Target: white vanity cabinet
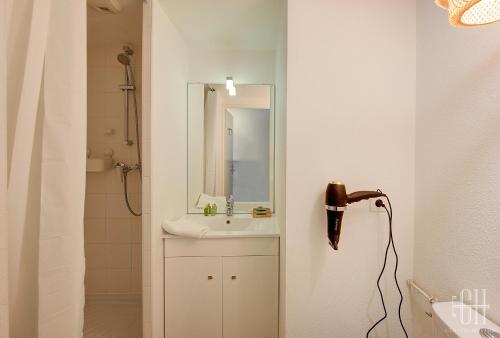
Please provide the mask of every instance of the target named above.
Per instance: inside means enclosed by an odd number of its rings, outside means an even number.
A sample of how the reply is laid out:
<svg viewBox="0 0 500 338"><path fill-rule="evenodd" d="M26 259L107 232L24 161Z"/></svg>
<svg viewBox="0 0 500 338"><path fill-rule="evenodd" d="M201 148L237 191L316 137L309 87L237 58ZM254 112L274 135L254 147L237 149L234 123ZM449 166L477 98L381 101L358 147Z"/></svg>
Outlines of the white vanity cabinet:
<svg viewBox="0 0 500 338"><path fill-rule="evenodd" d="M278 256L248 256L244 257L223 257L223 338L278 338L278 289L279 263Z"/></svg>
<svg viewBox="0 0 500 338"><path fill-rule="evenodd" d="M179 249L180 256L175 256L175 246L197 246L195 241L183 239L165 239L165 338L278 338L279 286L279 238L248 238L246 239L200 240L198 250L190 250L195 254L205 253L203 256L187 256L185 251ZM168 249L169 244L174 246ZM210 253L219 255L207 255Z"/></svg>
<svg viewBox="0 0 500 338"><path fill-rule="evenodd" d="M222 333L222 266L220 258L208 257L177 257L175 258L165 258L165 337L172 338L222 338Z"/></svg>

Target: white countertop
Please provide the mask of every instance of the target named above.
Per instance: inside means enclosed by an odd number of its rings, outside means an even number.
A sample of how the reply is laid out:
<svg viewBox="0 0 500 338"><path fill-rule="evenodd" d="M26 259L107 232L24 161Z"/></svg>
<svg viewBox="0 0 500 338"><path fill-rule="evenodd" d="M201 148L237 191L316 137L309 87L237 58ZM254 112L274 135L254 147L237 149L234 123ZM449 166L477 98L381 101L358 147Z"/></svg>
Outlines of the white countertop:
<svg viewBox="0 0 500 338"><path fill-rule="evenodd" d="M202 239L226 238L273 237L280 237L279 227L274 216L269 218L254 218L249 214L236 214L232 216L227 216L223 214L219 214L214 216L205 216L201 214L189 214L184 217L199 224L208 226L210 229ZM186 238L176 235L170 234L164 231L162 238L171 239L175 239Z"/></svg>

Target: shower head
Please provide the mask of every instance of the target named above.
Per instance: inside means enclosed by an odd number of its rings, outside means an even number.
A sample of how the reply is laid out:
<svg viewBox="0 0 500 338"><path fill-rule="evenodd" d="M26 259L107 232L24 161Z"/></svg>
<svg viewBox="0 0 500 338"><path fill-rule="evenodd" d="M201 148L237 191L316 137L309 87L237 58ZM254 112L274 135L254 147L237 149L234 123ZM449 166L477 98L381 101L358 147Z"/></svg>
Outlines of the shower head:
<svg viewBox="0 0 500 338"><path fill-rule="evenodd" d="M121 64L126 65L124 66L130 65L130 56L125 53L121 53L117 55L117 59Z"/></svg>
<svg viewBox="0 0 500 338"><path fill-rule="evenodd" d="M123 45L123 52L117 55L117 58L120 63L126 66L129 65L131 61L130 58L134 53L134 52L129 46L125 45L124 47Z"/></svg>

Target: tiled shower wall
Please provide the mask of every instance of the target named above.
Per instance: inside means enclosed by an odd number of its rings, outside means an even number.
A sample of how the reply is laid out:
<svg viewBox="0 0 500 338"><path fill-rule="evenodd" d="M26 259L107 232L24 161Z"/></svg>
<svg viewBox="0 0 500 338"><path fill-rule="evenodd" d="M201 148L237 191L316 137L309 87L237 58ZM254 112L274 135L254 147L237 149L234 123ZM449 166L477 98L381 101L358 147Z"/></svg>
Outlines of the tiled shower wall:
<svg viewBox="0 0 500 338"><path fill-rule="evenodd" d="M85 208L85 241L86 271L85 286L87 295L101 295L122 294L129 295L140 294L142 289L141 282L142 270L141 265L141 217L136 217L129 213L124 200L123 187L120 174L115 168L101 173L87 173L87 182ZM124 146L124 120L123 94L119 89L119 85L124 83L124 67L115 58L122 50L122 45L88 48L88 136L87 147L92 157L104 157L112 154L114 162L120 161L130 164L137 164L137 153L135 145L135 133L132 101L130 101L130 136L134 141L134 146ZM131 172L128 179L129 199L133 208L137 211L141 211L141 180L138 172ZM136 82L139 112L141 107L141 63L139 46L131 46L135 52L131 59Z"/></svg>

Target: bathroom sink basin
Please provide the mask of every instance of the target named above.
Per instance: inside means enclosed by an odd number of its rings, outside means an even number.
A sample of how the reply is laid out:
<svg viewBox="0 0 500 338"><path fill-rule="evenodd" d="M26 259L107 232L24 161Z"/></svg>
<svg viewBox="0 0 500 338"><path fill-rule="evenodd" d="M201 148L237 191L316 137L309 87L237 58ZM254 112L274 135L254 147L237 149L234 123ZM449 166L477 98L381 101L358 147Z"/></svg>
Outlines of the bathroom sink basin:
<svg viewBox="0 0 500 338"><path fill-rule="evenodd" d="M250 230L255 227L253 219L249 218L238 217L230 216L232 217L216 216L210 216L199 219L199 223L207 226L211 229L215 231L241 231Z"/></svg>
<svg viewBox="0 0 500 338"><path fill-rule="evenodd" d="M191 214L185 217L198 224L206 226L210 229L204 238L216 238L239 237L279 237L279 230L274 217L268 218L254 218L249 214L238 214L231 216L222 215L208 216Z"/></svg>

